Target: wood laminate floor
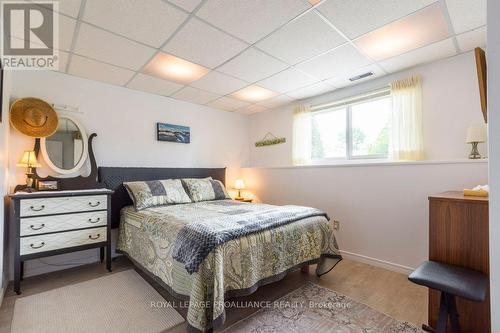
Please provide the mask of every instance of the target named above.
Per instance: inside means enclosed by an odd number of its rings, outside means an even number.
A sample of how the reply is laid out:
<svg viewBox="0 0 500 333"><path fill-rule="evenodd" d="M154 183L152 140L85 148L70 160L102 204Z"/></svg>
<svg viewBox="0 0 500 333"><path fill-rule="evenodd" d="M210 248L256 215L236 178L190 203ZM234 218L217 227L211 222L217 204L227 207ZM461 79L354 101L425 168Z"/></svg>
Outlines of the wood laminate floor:
<svg viewBox="0 0 500 333"><path fill-rule="evenodd" d="M386 270L378 267L344 259L327 275L317 278L314 273L314 269L311 269L309 274L298 272L291 273L282 281L262 287L255 294L239 299L248 301L253 300L267 301L276 299L298 288L308 281L313 282L346 295L355 300L397 319L419 324L425 322L427 317L427 289L410 283L405 275ZM0 332L9 333L16 298L30 295L99 277L107 273L104 264L92 264L61 271L27 278L21 283L22 293L19 297L12 290L12 285L9 286L0 309ZM227 314L226 327L251 314L258 309L230 309ZM132 264L123 256L113 262L113 273L132 268ZM168 333L185 332L185 323L168 331ZM181 315L185 316L185 309L178 309ZM169 295L163 295L168 299L172 299Z"/></svg>

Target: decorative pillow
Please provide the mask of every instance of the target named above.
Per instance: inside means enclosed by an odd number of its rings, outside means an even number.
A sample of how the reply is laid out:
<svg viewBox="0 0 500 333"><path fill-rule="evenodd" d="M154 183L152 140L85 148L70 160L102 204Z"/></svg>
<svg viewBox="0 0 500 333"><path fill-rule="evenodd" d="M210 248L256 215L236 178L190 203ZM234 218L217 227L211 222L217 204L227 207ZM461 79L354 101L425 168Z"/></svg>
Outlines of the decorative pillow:
<svg viewBox="0 0 500 333"><path fill-rule="evenodd" d="M210 177L201 179L192 178L182 179L182 181L187 192L193 202L216 200L229 199L230 197L227 192L223 184L219 180L215 180Z"/></svg>
<svg viewBox="0 0 500 333"><path fill-rule="evenodd" d="M150 207L173 204L190 203L191 201L184 188L180 179L169 179L167 180L139 181L133 182L125 182L124 185L128 192L132 200L137 211Z"/></svg>

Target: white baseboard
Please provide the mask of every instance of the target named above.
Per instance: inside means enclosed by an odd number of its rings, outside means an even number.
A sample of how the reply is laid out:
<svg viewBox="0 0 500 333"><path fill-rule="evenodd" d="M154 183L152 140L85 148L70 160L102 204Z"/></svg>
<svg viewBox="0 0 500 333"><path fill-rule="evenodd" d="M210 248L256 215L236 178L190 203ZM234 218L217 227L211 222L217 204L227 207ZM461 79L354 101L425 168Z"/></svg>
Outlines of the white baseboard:
<svg viewBox="0 0 500 333"><path fill-rule="evenodd" d="M362 255L341 250L340 252L344 258L368 264L379 267L399 273L407 275L414 271L414 268L409 267L394 263L374 258Z"/></svg>

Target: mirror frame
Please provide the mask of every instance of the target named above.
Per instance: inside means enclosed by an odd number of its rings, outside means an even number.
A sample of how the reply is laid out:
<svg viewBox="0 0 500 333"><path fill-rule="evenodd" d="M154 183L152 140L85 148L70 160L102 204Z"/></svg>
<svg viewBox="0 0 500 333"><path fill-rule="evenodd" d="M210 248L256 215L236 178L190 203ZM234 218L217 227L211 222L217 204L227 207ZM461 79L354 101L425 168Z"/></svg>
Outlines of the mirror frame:
<svg viewBox="0 0 500 333"><path fill-rule="evenodd" d="M48 167L54 171L60 174L66 175L75 173L79 171L82 167L88 158L88 140L87 135L84 128L79 121L74 118L70 116L64 115L59 115L59 119L68 119L74 123L82 135L83 147L82 155L79 162L73 168L69 169L62 169L58 167L53 163L49 157L47 150L46 143L46 138L41 138L41 150L43 158Z"/></svg>

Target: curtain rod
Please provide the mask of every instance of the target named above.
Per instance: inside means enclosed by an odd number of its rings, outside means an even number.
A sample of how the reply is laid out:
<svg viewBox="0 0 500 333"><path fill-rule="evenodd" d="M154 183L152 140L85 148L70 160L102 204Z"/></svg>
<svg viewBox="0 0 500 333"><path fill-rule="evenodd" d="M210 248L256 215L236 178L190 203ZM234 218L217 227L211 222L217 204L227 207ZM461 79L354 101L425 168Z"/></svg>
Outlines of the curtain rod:
<svg viewBox="0 0 500 333"><path fill-rule="evenodd" d="M314 105L311 106L311 111L317 111L333 107L340 106L363 100L368 98L373 97L379 94L384 94L390 91L390 86L388 85L386 86L369 91L362 94L349 97L339 100L331 102Z"/></svg>

